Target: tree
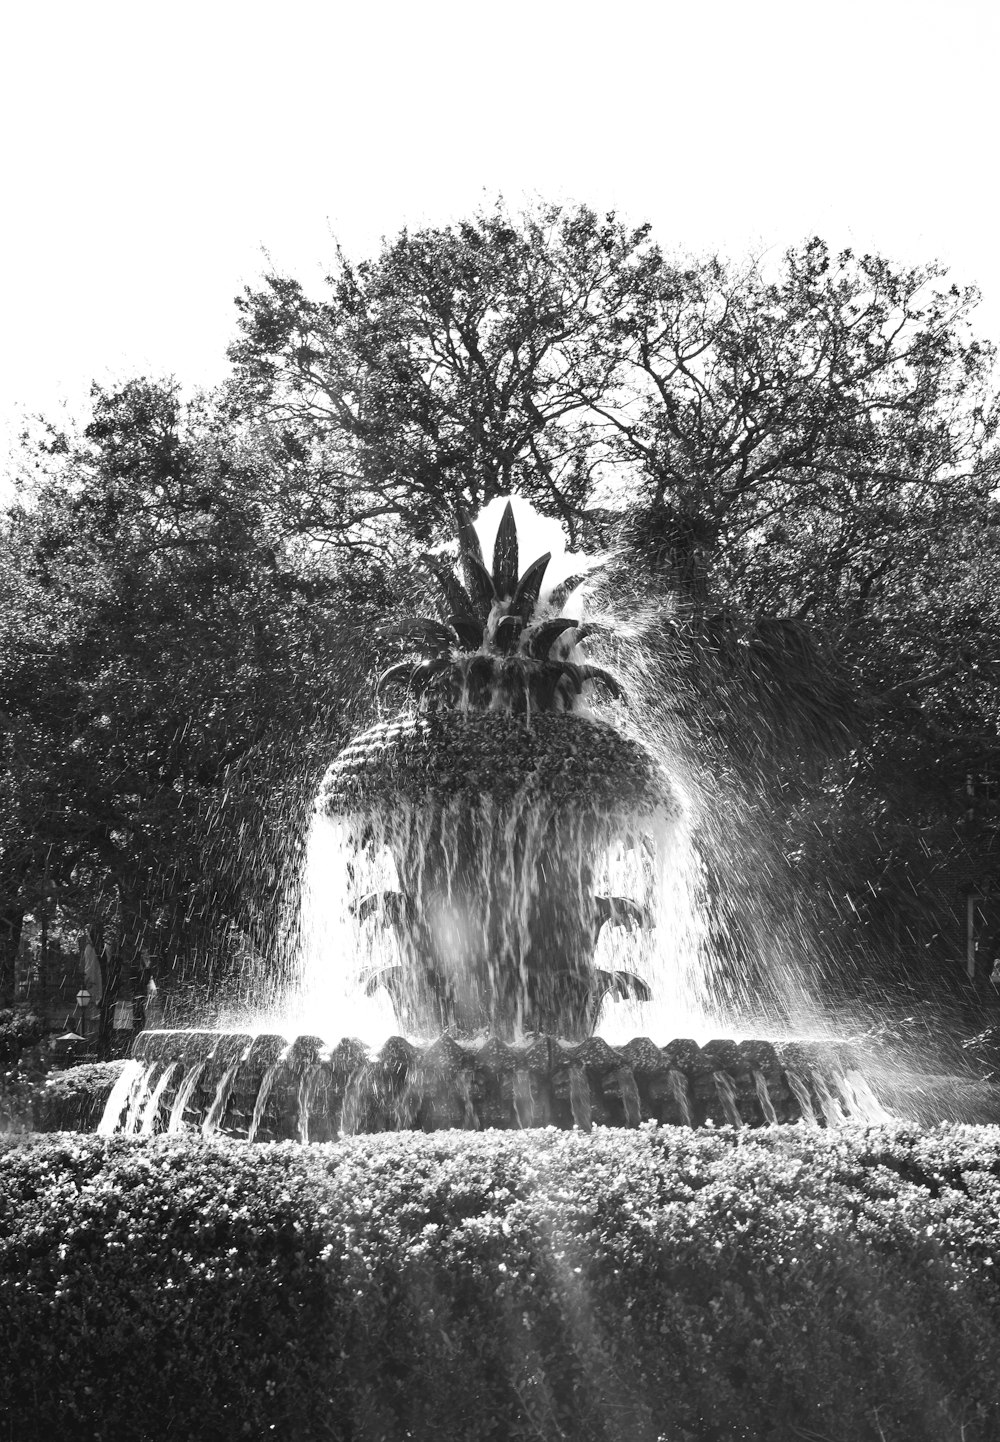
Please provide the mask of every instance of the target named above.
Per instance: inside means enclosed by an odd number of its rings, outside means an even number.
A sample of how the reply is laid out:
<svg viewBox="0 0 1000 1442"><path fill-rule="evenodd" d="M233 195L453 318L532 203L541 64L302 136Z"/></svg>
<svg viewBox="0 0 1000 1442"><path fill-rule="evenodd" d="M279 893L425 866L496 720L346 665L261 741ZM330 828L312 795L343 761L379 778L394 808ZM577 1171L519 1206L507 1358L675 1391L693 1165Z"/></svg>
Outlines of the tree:
<svg viewBox="0 0 1000 1442"><path fill-rule="evenodd" d="M313 300L293 278L274 276L239 300L241 336L230 351L235 365L234 404L265 422L281 464L294 470L309 501L303 524L354 545L380 545L394 523L422 543L450 524L459 500L476 511L489 500L516 490L563 521L574 538L607 460L606 424L589 403L612 383L619 357L604 343L609 320L608 283L629 256L642 252L648 228L629 230L610 217L601 222L590 210L544 207L516 222L500 207L455 226L400 235L373 260L353 265L338 251L326 298Z"/></svg>
<svg viewBox="0 0 1000 1442"><path fill-rule="evenodd" d="M343 736L362 676L350 670L353 640L343 616L349 603L359 624L380 583L378 573L331 572L304 546L285 540L269 477L259 474L208 398L185 404L174 386L135 380L112 394L94 390L92 420L80 437L52 434L38 458L41 475L28 504L13 508L1 533L4 637L0 649L0 812L0 887L11 940L25 912L37 906L44 879L85 915L114 916L127 950L152 941L163 957L197 962L200 973L274 950L276 931L319 772Z"/></svg>
<svg viewBox="0 0 1000 1442"><path fill-rule="evenodd" d="M864 596L885 560L883 548L903 511L947 508L980 480L983 445L995 431L996 413L989 388L992 351L967 331L976 291L936 286L943 274L938 267L898 268L878 256L832 255L817 238L785 256L778 276L768 280L755 265L740 271L713 258L681 272L654 249L618 280L609 305L637 403L626 414L609 409L623 462L638 465L644 484L637 535L674 569L679 583L697 593L716 578L750 610L777 601L797 617L812 616L841 589L849 599ZM786 543L783 591L775 598L770 557Z"/></svg>

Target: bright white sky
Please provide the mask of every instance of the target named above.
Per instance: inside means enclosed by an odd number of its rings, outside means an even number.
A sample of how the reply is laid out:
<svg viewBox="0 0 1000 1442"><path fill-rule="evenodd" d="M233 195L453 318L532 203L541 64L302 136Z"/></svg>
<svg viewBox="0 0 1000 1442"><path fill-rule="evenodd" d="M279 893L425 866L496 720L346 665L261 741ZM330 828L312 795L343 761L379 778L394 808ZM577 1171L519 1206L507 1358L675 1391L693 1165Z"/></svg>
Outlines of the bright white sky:
<svg viewBox="0 0 1000 1442"><path fill-rule="evenodd" d="M402 227L453 222L502 192L513 209L531 198L577 201L651 223L664 246L740 253L782 250L814 233L911 264L937 258L984 292L979 332L1000 342L1000 251L996 245L998 12L995 0L872 0L823 5L803 0L621 0L588 10L579 0L421 0L420 4L229 0L69 0L6 4L0 26L0 131L2 346L0 353L0 425L26 408L53 413L85 396L89 381L172 375L192 387L221 379L235 322L232 298L272 263L313 285L323 273L336 235L356 259Z"/></svg>

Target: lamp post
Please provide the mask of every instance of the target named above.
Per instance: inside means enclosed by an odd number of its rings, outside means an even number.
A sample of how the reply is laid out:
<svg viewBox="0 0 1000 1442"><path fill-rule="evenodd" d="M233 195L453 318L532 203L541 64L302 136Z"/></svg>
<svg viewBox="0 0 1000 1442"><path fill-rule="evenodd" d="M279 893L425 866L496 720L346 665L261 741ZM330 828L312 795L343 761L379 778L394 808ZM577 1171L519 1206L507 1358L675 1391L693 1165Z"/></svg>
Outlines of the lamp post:
<svg viewBox="0 0 1000 1442"><path fill-rule="evenodd" d="M85 984L76 995L76 1002L82 1013L81 1022L81 1034L86 1041L87 1035L87 1012L91 999L91 994Z"/></svg>

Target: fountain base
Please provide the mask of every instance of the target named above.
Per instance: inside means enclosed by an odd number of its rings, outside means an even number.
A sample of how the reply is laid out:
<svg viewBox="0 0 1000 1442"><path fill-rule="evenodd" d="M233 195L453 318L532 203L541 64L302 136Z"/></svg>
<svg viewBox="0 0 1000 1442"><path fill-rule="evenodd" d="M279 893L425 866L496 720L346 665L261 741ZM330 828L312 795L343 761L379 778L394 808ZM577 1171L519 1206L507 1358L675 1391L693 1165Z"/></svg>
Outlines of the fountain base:
<svg viewBox="0 0 1000 1442"><path fill-rule="evenodd" d="M660 1047L644 1036L614 1048L598 1036L576 1044L541 1034L514 1045L492 1038L469 1043L444 1035L422 1046L395 1035L376 1052L351 1038L330 1047L319 1038L233 1032L146 1030L136 1038L132 1062L110 1102L101 1129L140 1133L199 1130L206 1136L219 1133L252 1141L278 1140L323 1141L367 1131L555 1127L588 1131L595 1125L635 1127L645 1122L692 1126L715 1125L754 1126L801 1121L830 1126L848 1120L885 1120L887 1115L866 1081L853 1048L844 1043L713 1040L702 1046L682 1038Z"/></svg>

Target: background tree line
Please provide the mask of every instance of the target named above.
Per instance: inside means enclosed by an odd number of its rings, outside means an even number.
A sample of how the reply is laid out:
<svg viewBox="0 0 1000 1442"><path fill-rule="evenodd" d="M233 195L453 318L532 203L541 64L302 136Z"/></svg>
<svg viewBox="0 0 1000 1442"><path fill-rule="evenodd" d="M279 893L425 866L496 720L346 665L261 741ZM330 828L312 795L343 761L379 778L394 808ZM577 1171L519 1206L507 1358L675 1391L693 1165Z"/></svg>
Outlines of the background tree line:
<svg viewBox="0 0 1000 1442"><path fill-rule="evenodd" d="M772 266L669 255L645 228L579 208L545 207L514 217L501 206L449 227L402 234L357 265L339 253L321 294L277 274L240 297L230 380L216 392L185 400L176 384L137 379L93 394L91 419L77 434L46 427L23 442L20 498L0 523L0 990L7 989L24 915L46 908L114 921L126 946L153 940L158 954L204 979L275 954L290 915L312 794L325 763L371 709L372 629L381 617L412 605L420 553L451 536L455 511L516 490L562 523L573 546L613 551L604 600L633 620L655 706L661 697L711 785L736 784L773 826L777 852L833 927L889 970L897 957L957 958L948 889L992 880L996 867L992 779L1000 749L997 694L1000 555L993 351L970 331L976 292L953 287L935 265L910 269L809 241Z"/></svg>

